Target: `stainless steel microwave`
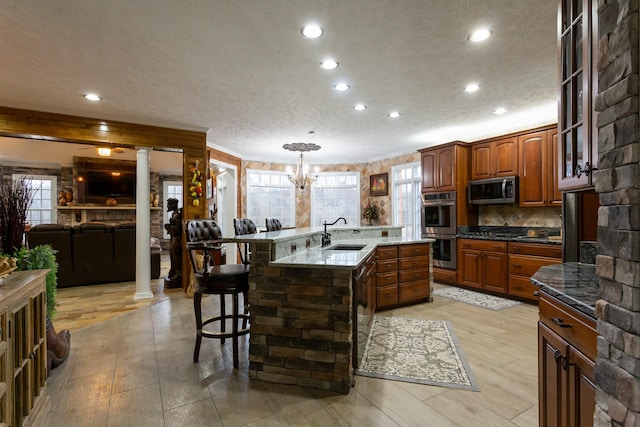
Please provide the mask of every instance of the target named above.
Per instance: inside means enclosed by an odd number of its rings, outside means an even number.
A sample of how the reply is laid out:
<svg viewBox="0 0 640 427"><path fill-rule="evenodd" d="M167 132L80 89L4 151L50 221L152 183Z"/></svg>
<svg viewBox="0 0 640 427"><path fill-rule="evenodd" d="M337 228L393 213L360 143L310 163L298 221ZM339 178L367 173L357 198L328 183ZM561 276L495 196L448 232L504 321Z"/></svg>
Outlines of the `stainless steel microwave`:
<svg viewBox="0 0 640 427"><path fill-rule="evenodd" d="M468 188L468 199L470 204L508 204L517 202L517 196L518 192L516 176L508 176L510 177L493 178L469 181Z"/></svg>

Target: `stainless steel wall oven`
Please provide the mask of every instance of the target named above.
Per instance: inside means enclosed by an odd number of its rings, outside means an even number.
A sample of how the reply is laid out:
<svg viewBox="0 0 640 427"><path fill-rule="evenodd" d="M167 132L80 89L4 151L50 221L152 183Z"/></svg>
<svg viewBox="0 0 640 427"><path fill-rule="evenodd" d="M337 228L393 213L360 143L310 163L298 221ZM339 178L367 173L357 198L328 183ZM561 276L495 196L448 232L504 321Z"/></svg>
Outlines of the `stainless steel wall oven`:
<svg viewBox="0 0 640 427"><path fill-rule="evenodd" d="M452 269L457 269L457 251L456 238L457 230L456 207L456 192L446 192L444 193L431 193L423 195L423 202L421 210L421 236L424 238L431 238L436 240L432 245L433 249L433 266Z"/></svg>

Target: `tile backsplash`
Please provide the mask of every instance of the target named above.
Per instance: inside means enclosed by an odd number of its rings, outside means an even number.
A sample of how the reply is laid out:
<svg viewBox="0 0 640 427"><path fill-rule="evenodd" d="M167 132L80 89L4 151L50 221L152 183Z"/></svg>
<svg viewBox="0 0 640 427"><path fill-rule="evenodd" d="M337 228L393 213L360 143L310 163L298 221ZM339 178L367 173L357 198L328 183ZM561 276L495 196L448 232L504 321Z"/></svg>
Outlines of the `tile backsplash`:
<svg viewBox="0 0 640 427"><path fill-rule="evenodd" d="M515 204L510 204L506 205L480 205L478 215L478 225L485 226L506 226L545 227L557 228L561 228L561 207L521 208Z"/></svg>

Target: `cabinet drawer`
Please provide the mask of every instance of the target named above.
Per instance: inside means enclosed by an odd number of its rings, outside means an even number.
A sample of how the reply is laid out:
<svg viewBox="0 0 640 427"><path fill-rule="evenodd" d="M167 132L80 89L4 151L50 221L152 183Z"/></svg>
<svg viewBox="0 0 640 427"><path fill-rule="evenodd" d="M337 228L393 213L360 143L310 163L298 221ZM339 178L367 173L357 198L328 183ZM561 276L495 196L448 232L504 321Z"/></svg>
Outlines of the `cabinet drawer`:
<svg viewBox="0 0 640 427"><path fill-rule="evenodd" d="M399 285L399 302L401 303L423 299L428 298L430 294L429 289L429 285L427 281L418 281L406 283Z"/></svg>
<svg viewBox="0 0 640 427"><path fill-rule="evenodd" d="M396 284L392 286L378 287L376 291L377 291L377 295L376 306L379 308L398 304L398 288Z"/></svg>
<svg viewBox="0 0 640 427"><path fill-rule="evenodd" d="M424 255L429 256L430 246L429 244L411 244L409 245L399 245L399 257L407 257Z"/></svg>
<svg viewBox="0 0 640 427"><path fill-rule="evenodd" d="M450 283L455 284L458 280L458 274L457 270L444 269L440 268L434 267L433 272L434 281L441 283Z"/></svg>
<svg viewBox="0 0 640 427"><path fill-rule="evenodd" d="M417 257L403 258L399 258L399 270L405 269L422 268L428 268L429 262L429 256L415 256Z"/></svg>
<svg viewBox="0 0 640 427"><path fill-rule="evenodd" d="M385 246L381 247L377 247L377 255L378 259L386 259L397 258L398 254L398 247L396 246Z"/></svg>
<svg viewBox="0 0 640 427"><path fill-rule="evenodd" d="M402 270L399 271L399 282L408 282L418 280L429 280L429 270L427 266L423 268Z"/></svg>
<svg viewBox="0 0 640 427"><path fill-rule="evenodd" d="M581 351L593 361L596 357L596 343L597 333L595 327L595 320L573 309L545 293L541 291L540 296L539 305L540 319L544 324Z"/></svg>
<svg viewBox="0 0 640 427"><path fill-rule="evenodd" d="M506 252L507 246L507 242L501 241L483 240L463 239L459 239L459 244L462 249L472 249L474 250L485 251Z"/></svg>
<svg viewBox="0 0 640 427"><path fill-rule="evenodd" d="M538 296L534 296L534 292L538 291L540 289L530 282L530 278L526 277L519 276L509 275L508 284L508 294L514 296L525 298L536 302L539 298Z"/></svg>
<svg viewBox="0 0 640 427"><path fill-rule="evenodd" d="M509 242L509 253L514 254L529 255L562 259L562 246L553 244L543 244L519 243Z"/></svg>
<svg viewBox="0 0 640 427"><path fill-rule="evenodd" d="M377 276L377 286L384 286L394 284L394 285L398 283L398 274L395 272L392 272L388 273L378 273Z"/></svg>
<svg viewBox="0 0 640 427"><path fill-rule="evenodd" d="M380 273L395 271L397 271L398 267L398 261L397 259L394 259L390 260L378 260L377 265L377 272Z"/></svg>
<svg viewBox="0 0 640 427"><path fill-rule="evenodd" d="M529 277L533 275L540 267L553 264L558 264L563 261L560 259L520 255L513 255L509 254L509 274Z"/></svg>

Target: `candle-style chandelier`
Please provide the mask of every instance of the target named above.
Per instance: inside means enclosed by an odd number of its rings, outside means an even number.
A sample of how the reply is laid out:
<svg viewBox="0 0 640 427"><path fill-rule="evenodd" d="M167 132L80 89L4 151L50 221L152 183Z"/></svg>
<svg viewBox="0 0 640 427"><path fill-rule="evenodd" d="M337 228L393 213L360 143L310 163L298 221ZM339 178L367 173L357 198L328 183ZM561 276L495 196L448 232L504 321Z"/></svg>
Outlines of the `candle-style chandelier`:
<svg viewBox="0 0 640 427"><path fill-rule="evenodd" d="M316 151L321 148L319 145L311 143L293 143L291 144L284 144L283 148L290 151L300 152L300 156L297 163L296 168L295 175L292 175L292 168L287 167L289 181L302 190L307 186L316 181L318 178L317 171L318 173L317 166L315 172L315 176L312 177L309 171L309 167L303 156L303 152Z"/></svg>

